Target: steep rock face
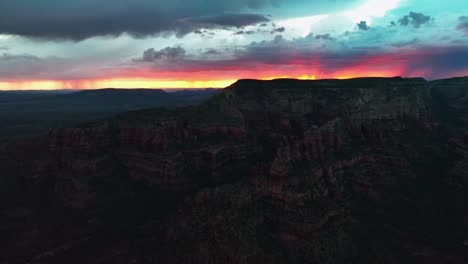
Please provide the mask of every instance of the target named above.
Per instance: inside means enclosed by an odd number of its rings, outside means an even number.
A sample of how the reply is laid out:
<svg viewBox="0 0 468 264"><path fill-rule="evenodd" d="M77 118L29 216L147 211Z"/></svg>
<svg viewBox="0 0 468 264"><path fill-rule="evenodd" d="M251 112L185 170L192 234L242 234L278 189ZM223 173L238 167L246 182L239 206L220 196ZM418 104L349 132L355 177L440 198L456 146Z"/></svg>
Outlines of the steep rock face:
<svg viewBox="0 0 468 264"><path fill-rule="evenodd" d="M218 184L234 177L232 173L237 173L242 165L238 161L245 160L248 150L246 143L245 129L224 124L209 124L191 123L184 117L178 119L169 117L154 120L150 124L146 123L133 124L124 120L119 119L94 127L62 129L55 129L50 131L48 139L48 148L58 162L60 171L57 178L57 187L61 195L71 195L68 199L74 200L80 197L81 201L77 203L70 202L69 206L83 207L92 196L94 179L99 178L105 178L113 174L125 174L128 180L140 181L159 190L178 193L182 193L194 190L201 186Z"/></svg>
<svg viewBox="0 0 468 264"><path fill-rule="evenodd" d="M468 204L466 190L468 190L468 88L468 78L455 78L447 80L433 82L432 92L436 102L436 106L440 109L439 114L446 118L440 118L445 126L452 130L451 137L448 144L452 154L457 157L451 170L450 178L447 179L454 188L458 188L458 192L462 194L463 190L459 190L462 188L465 190L464 209L465 214L464 225L464 230L465 242L468 241ZM460 178L464 185L460 187Z"/></svg>
<svg viewBox="0 0 468 264"><path fill-rule="evenodd" d="M77 128L51 130L47 142L49 153L33 165L39 179L52 174L53 196L68 210L86 215L86 222L72 229L86 238L76 246L68 247L51 256L40 255L38 263L60 261L73 252L82 256L71 263L104 263L127 262L146 263L157 260L173 263L411 263L432 260L447 263L459 263L458 248L463 240L458 233L463 224L462 179L466 179L467 128L466 79L459 79L428 82L422 79L368 78L370 79L306 81L287 80L267 81L243 80L226 89L201 106L169 110L147 110L125 114L108 121ZM121 226L132 227L123 234L103 237L102 230L116 231Z"/></svg>

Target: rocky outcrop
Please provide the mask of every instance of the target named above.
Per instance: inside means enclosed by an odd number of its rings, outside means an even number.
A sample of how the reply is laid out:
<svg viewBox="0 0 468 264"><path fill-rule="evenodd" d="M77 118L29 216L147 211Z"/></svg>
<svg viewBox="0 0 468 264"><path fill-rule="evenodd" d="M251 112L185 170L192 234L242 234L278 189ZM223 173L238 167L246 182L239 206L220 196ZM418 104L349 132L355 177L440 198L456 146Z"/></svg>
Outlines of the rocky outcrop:
<svg viewBox="0 0 468 264"><path fill-rule="evenodd" d="M463 223L463 181L466 177L468 145L466 110L466 79L459 79L428 82L422 79L368 78L369 79L306 81L284 80L269 81L241 80L223 91L201 106L169 110L145 110L124 115L86 127L50 130L47 142L48 154L39 159L32 158L33 178L49 178L55 202L59 201L61 210L78 211L88 219L78 223L80 236L88 239L83 243L97 246L92 252L83 246L55 246L63 256L74 250L89 258L75 259L75 263L95 263L99 259L139 263L155 261L174 263L408 263L427 260L435 254L422 255L417 252L436 252L442 262L453 263L461 259L457 251L463 240L457 232ZM39 254L41 261L59 260L49 249ZM127 233L112 236L107 234L123 226L127 228Z"/></svg>

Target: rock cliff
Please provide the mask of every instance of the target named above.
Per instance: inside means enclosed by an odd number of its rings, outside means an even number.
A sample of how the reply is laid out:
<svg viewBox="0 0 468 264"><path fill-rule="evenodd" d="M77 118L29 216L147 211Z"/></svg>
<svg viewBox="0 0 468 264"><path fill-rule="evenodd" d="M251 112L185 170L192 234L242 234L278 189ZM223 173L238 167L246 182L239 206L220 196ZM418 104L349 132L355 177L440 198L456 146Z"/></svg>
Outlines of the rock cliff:
<svg viewBox="0 0 468 264"><path fill-rule="evenodd" d="M27 211L30 201L7 211L6 225L19 219L38 222L20 225L23 244L5 244L8 259L33 263L150 263L156 262L179 263L463 263L463 233L464 217L463 186L468 180L468 78L462 78L429 82L422 79L383 78L307 81L289 80L262 81L242 80L225 89L202 105L171 110L155 109L127 113L106 121L75 128L53 129L40 145L44 148L16 155L29 161L17 176L31 201L48 193L40 210ZM63 222L53 233L49 224ZM19 235L14 229L9 236ZM48 224L40 223L51 218Z"/></svg>

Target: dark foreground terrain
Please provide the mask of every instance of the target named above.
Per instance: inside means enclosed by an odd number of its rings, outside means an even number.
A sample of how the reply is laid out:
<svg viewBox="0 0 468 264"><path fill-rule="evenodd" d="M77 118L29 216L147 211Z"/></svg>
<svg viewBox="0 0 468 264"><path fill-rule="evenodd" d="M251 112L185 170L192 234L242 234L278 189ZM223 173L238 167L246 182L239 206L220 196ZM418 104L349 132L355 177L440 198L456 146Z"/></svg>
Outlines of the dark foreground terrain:
<svg viewBox="0 0 468 264"><path fill-rule="evenodd" d="M1 176L0 263L338 263L468 263L464 253L464 182L468 177L468 77L430 82L420 79L370 79L306 81L287 80L265 81L243 80L224 90L202 105L170 110L147 110L125 113L111 119L74 128L54 129L44 138L5 146L0 155Z"/></svg>

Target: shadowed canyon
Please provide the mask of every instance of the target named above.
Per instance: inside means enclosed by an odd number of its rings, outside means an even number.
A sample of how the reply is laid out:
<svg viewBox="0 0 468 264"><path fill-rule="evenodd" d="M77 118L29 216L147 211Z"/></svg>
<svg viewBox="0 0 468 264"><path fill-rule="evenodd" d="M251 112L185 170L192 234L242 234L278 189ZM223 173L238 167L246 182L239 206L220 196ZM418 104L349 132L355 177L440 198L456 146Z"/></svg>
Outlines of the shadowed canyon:
<svg viewBox="0 0 468 264"><path fill-rule="evenodd" d="M433 81L400 77L305 81L284 79L270 81L242 80L203 99L164 108L150 108L108 115L81 125L66 124L61 128L51 128L46 135L4 143L0 151L0 252L0 263L331 263L467 263L464 242L468 234L467 209L464 192L468 177L468 77Z"/></svg>

